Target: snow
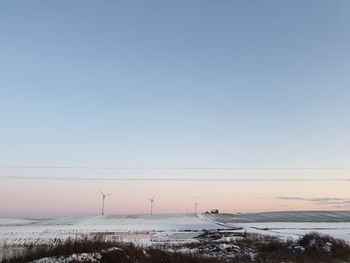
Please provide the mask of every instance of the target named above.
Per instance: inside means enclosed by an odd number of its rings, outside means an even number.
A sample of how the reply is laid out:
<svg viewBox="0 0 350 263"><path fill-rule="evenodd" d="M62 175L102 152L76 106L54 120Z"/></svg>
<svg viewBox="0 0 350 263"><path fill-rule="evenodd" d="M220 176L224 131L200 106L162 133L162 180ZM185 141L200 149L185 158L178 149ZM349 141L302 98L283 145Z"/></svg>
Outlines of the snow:
<svg viewBox="0 0 350 263"><path fill-rule="evenodd" d="M256 233L261 234L278 236L282 238L291 238L293 239L298 238L308 233L313 232L317 232L337 238L345 240L350 242L350 222L336 223L333 222L329 223L325 223L297 222L267 222L265 223L246 223L234 224L234 226L238 226L242 228L242 230L251 233Z"/></svg>
<svg viewBox="0 0 350 263"><path fill-rule="evenodd" d="M159 243L183 243L198 242L197 236L201 235L204 230L226 229L224 231L257 233L295 239L307 233L317 232L345 240L350 242L350 212L303 212L299 213L294 212L274 213L248 214L203 214L199 215L189 214L131 215L86 216L57 218L0 218L0 260L4 249L11 246L17 249L22 245L31 243L40 244L54 243L58 240L63 240L70 237L77 238L87 235L102 234L108 239L118 241L132 242L141 245L147 246ZM287 218L295 220L288 222Z"/></svg>
<svg viewBox="0 0 350 263"><path fill-rule="evenodd" d="M229 214L203 214L199 215L189 214L161 214L157 215L121 215L99 216L88 216L57 218L39 218L34 219L26 218L0 218L0 244L20 244L27 243L31 241L44 242L48 240L54 240L58 238L64 239L70 237L103 233L124 240L137 240L164 239L172 240L183 239L193 239L202 230L238 228L237 232L247 232L274 235L295 238L310 232L318 232L346 240L350 242L350 220L346 222L338 222L341 218L331 217L337 222L262 222L261 218L256 218L256 222L237 222L237 215ZM251 214L248 214L244 217L252 220ZM312 213L311 218L320 217ZM282 214L279 212L278 219L282 219ZM290 215L288 213L283 216L286 218ZM308 220L304 215L303 220ZM261 216L266 219L266 214Z"/></svg>
<svg viewBox="0 0 350 263"><path fill-rule="evenodd" d="M72 262L70 263L79 262L88 262L92 263L96 262L96 263L100 262L101 256L101 254L99 253L83 253L79 254L73 254L69 256L51 257L47 257L37 260L36 260L31 263L67 263Z"/></svg>
<svg viewBox="0 0 350 263"><path fill-rule="evenodd" d="M29 224L26 220L23 225L19 225L20 219L13 221L3 218L2 220L3 224L0 224L0 246L23 245L31 243L41 244L54 243L59 239L64 240L70 237L77 238L93 234L104 234L108 240L132 242L142 245L149 245L150 242L162 242L165 240L190 240L195 236L203 229L217 229L222 227L212 222L190 214L174 214L170 215L162 214L160 215L122 215L100 216L89 216L61 218L53 218L34 220Z"/></svg>
<svg viewBox="0 0 350 263"><path fill-rule="evenodd" d="M0 218L0 226L13 225L24 225L36 223L38 220L26 218Z"/></svg>
<svg viewBox="0 0 350 263"><path fill-rule="evenodd" d="M214 221L224 223L247 223L270 222L328 222L350 222L350 211L287 211L283 212L266 212L256 213L234 214L212 214L204 215L208 218Z"/></svg>
<svg viewBox="0 0 350 263"><path fill-rule="evenodd" d="M49 219L34 221L29 225L25 220L23 225L19 225L20 219L13 221L2 218L5 223L0 225L0 243L16 242L18 245L22 241L44 239L49 239L64 238L78 235L104 233L115 233L121 236L132 233L137 236L151 232L165 232L191 230L214 229L220 228L217 224L192 215L156 215L152 216L146 215L117 215L113 216L72 217L68 218Z"/></svg>

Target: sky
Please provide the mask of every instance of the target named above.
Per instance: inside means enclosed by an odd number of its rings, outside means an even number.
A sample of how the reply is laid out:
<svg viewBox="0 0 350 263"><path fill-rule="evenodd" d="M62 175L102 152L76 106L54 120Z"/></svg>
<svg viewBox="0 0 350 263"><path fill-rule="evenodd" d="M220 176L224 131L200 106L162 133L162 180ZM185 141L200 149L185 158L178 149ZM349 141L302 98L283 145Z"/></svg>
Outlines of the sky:
<svg viewBox="0 0 350 263"><path fill-rule="evenodd" d="M241 168L350 168L350 15L350 2L344 0L326 1L320 0L300 1L180 1L14 1L0 2L0 177L27 176L98 178L106 177L247 178L350 178L350 169L306 170L153 170L65 169L56 167L110 167ZM1 178L0 183L0 216L93 214L99 212L100 198L98 189L113 193L106 204L108 213L146 213L150 207L146 199L157 193L155 212L192 212L194 200L191 196L198 196L201 212L215 207L228 212L244 212L286 210L341 210L350 208L349 182L184 182L42 180ZM4 166L26 166L19 169Z"/></svg>

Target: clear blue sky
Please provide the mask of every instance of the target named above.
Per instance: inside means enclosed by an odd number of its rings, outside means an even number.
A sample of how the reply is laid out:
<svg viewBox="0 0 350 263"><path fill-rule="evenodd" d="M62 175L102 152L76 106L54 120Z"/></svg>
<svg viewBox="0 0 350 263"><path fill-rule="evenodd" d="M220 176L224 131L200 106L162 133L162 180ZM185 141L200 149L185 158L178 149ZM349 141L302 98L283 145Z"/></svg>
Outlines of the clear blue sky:
<svg viewBox="0 0 350 263"><path fill-rule="evenodd" d="M251 1L48 1L11 1L0 1L0 165L57 166L204 167L350 167L350 1L329 0ZM146 213L149 208L148 198L157 193L155 212L193 212L193 195L200 196L200 212L215 207L228 212L232 211L349 209L349 186L347 182L209 182L91 182L0 179L0 215L51 215L98 213L100 209L100 189L113 193L106 205L107 213ZM348 177L349 170L297 171L121 171L47 169L10 169L1 167L1 176L169 176L289 177ZM313 200L338 200L337 204Z"/></svg>
<svg viewBox="0 0 350 263"><path fill-rule="evenodd" d="M5 165L57 165L124 166L287 167L349 166L350 146L350 1L277 1L1 1L0 7L0 164Z"/></svg>

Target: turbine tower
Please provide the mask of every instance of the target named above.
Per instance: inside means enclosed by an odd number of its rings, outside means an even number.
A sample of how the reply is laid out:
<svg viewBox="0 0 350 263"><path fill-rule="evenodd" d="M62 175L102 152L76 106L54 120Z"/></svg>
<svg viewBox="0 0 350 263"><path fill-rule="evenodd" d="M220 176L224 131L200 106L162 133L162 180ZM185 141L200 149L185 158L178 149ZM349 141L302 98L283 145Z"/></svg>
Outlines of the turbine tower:
<svg viewBox="0 0 350 263"><path fill-rule="evenodd" d="M111 195L111 193L107 194L103 194L105 193L101 190L99 190L102 195L102 208L101 215L104 216L104 209L105 199L106 197Z"/></svg>
<svg viewBox="0 0 350 263"><path fill-rule="evenodd" d="M197 208L199 204L200 203L195 202L194 204L195 214L197 214Z"/></svg>
<svg viewBox="0 0 350 263"><path fill-rule="evenodd" d="M199 204L197 200L201 197L198 196L190 196L191 199L194 199L194 211L196 215L197 213L197 209Z"/></svg>
<svg viewBox="0 0 350 263"><path fill-rule="evenodd" d="M152 198L148 199L150 202L150 214L153 215L153 206L154 200L156 195L155 194Z"/></svg>

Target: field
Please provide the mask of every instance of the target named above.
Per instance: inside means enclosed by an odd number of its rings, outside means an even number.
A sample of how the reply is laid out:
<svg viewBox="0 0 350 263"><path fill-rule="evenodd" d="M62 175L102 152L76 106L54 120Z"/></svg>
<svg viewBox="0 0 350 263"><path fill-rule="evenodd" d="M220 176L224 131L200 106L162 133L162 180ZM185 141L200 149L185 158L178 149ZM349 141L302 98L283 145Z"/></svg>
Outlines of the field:
<svg viewBox="0 0 350 263"><path fill-rule="evenodd" d="M226 251L228 242L233 241L240 237L250 235L258 235L276 237L282 240L296 240L309 232L316 232L349 242L350 242L350 212L276 212L274 213L237 214L168 214L146 215L121 215L89 216L58 218L0 218L0 257L8 256L14 253L18 253L22 248L31 244L40 245L52 244L72 238L83 238L87 236L97 236L101 235L110 242L130 242L138 246L147 247L160 247L175 251L187 253L197 253L201 248L195 244L208 244L213 243L220 244L219 248ZM217 253L224 255L218 249ZM210 255L210 251L203 251Z"/></svg>

